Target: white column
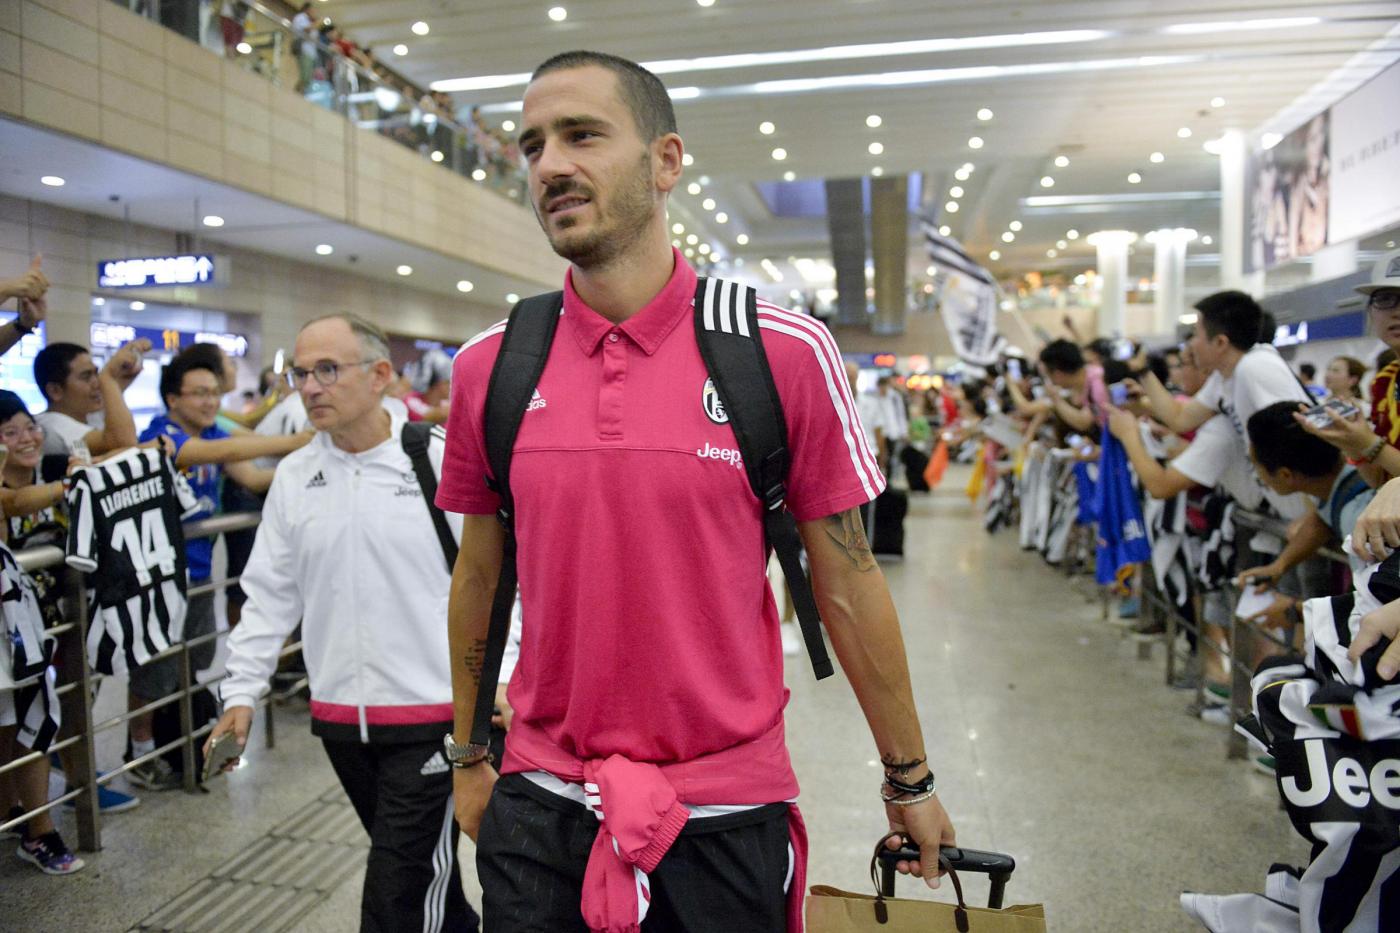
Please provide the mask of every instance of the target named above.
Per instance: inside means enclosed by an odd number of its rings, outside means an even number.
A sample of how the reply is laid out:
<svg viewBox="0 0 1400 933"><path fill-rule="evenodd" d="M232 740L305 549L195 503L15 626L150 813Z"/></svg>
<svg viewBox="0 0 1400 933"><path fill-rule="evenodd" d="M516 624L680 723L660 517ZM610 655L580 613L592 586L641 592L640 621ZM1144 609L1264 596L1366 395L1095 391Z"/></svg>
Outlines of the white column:
<svg viewBox="0 0 1400 933"><path fill-rule="evenodd" d="M1196 231L1188 228L1166 228L1149 233L1146 239L1154 245L1154 264L1155 294L1153 324L1154 333L1165 334L1174 333L1180 315L1185 311L1184 298L1185 259L1188 244L1196 238Z"/></svg>
<svg viewBox="0 0 1400 933"><path fill-rule="evenodd" d="M1086 240L1097 249L1097 271L1101 285L1100 308L1098 318L1098 331L1101 336L1125 336L1125 309L1126 299L1128 246L1137 240L1136 233L1120 230L1106 230L1090 234Z"/></svg>
<svg viewBox="0 0 1400 933"><path fill-rule="evenodd" d="M1248 143L1245 133L1237 129L1229 129L1220 137L1219 150L1220 190L1221 194L1219 243L1220 251L1220 285L1222 289L1248 290L1253 283L1246 280L1244 268L1246 194Z"/></svg>

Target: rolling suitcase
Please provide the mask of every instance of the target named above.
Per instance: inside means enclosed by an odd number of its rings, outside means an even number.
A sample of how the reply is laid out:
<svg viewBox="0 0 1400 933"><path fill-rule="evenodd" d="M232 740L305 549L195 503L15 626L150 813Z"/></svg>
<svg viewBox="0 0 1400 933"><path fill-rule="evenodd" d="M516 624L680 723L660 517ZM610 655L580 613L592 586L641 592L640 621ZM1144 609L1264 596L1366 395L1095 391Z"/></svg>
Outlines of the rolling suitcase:
<svg viewBox="0 0 1400 933"><path fill-rule="evenodd" d="M813 886L806 904L806 926L809 933L945 933L1042 933L1046 930L1043 905L1017 905L1003 909L1004 890L1016 865L1009 855L957 847L942 847L939 860L953 886L958 903L894 898L896 867L899 861L921 860L920 851L902 834L889 834L880 840L871 859L871 878L877 890L875 896L855 894L824 886ZM991 881L988 908L968 907L958 872L987 874ZM903 845L897 850L886 849L887 840L898 837Z"/></svg>

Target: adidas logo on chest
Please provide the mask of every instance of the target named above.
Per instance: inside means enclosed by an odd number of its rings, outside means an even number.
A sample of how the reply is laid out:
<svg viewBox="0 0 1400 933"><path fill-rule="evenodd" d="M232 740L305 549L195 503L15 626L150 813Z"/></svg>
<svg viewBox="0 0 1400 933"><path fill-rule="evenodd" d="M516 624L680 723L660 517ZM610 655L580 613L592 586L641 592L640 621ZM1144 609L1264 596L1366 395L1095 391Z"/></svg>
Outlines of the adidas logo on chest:
<svg viewBox="0 0 1400 933"><path fill-rule="evenodd" d="M328 485L323 471L318 470L306 485L305 489L319 488L323 488Z"/></svg>

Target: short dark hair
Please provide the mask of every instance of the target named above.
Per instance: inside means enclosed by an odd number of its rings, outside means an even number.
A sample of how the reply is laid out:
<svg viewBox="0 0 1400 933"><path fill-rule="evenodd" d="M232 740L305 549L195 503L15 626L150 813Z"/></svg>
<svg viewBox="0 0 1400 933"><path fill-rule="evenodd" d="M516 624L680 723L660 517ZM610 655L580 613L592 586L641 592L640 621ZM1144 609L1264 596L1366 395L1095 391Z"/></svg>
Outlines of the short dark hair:
<svg viewBox="0 0 1400 933"><path fill-rule="evenodd" d="M1052 342L1044 347L1040 352L1039 357L1040 361L1049 370L1063 373L1072 374L1079 372L1085 365L1084 356L1079 346L1066 339L1060 339Z"/></svg>
<svg viewBox="0 0 1400 933"><path fill-rule="evenodd" d="M1300 374L1305 381L1310 381L1314 379L1316 375L1316 368L1313 364L1304 362L1299 365L1299 370Z"/></svg>
<svg viewBox="0 0 1400 933"><path fill-rule="evenodd" d="M616 77L620 96L632 114L637 129L644 142L649 143L664 135L678 132L673 105L665 86L656 75L634 62L616 55L596 51L574 50L553 56L537 67L531 77L531 82L551 72L591 66L601 67L613 72Z"/></svg>
<svg viewBox="0 0 1400 933"><path fill-rule="evenodd" d="M1322 477L1336 470L1343 456L1340 450L1326 441L1307 432L1293 417L1300 407L1297 401L1276 402L1256 412L1248 421L1247 428L1255 460L1270 473L1286 467L1307 477Z"/></svg>
<svg viewBox="0 0 1400 933"><path fill-rule="evenodd" d="M1160 353L1149 354L1147 358L1147 367L1165 386L1170 380L1170 365L1168 361L1168 355L1178 355L1176 350L1167 350Z"/></svg>
<svg viewBox="0 0 1400 933"><path fill-rule="evenodd" d="M34 380L38 389L47 401L52 401L47 389L50 384L62 385L70 375L73 362L78 356L90 353L88 348L72 343L59 342L50 344L37 354L34 361Z"/></svg>
<svg viewBox="0 0 1400 933"><path fill-rule="evenodd" d="M221 365L210 360L207 352L191 353L199 345L195 345L174 357L162 370L159 386L161 398L169 406L168 398L173 395L177 396L182 392L184 376L191 371L202 370L210 372L218 382L222 382L223 376Z"/></svg>
<svg viewBox="0 0 1400 933"><path fill-rule="evenodd" d="M1107 338L1100 337L1089 342L1085 347L1099 356L1101 360L1108 360L1113 358L1113 343Z"/></svg>
<svg viewBox="0 0 1400 933"><path fill-rule="evenodd" d="M1239 291L1221 291L1203 298L1194 306L1199 313L1202 326L1207 337L1213 338L1224 334L1232 346L1246 352L1261 340L1264 317L1264 311L1250 295Z"/></svg>

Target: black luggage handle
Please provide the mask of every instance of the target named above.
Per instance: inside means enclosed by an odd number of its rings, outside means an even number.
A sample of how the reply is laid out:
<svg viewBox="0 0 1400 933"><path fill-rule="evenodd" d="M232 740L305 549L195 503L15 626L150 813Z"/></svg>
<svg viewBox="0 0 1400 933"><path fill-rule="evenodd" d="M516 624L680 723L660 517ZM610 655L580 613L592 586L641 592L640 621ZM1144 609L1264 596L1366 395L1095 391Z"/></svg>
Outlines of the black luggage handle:
<svg viewBox="0 0 1400 933"><path fill-rule="evenodd" d="M987 874L991 882L988 907L999 910L1003 905L1005 887L1015 869L1015 860L1010 855L966 848L945 846L940 849L940 860L954 871ZM879 867L879 893L884 897L894 897L896 866L899 861L922 861L922 852L907 836L900 836L901 846L898 850L887 849L882 839L877 856Z"/></svg>

